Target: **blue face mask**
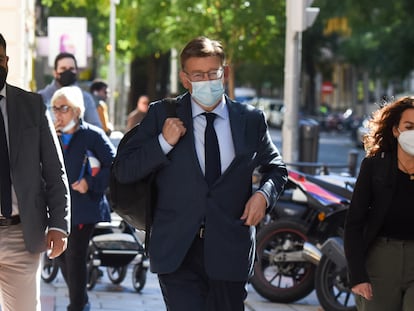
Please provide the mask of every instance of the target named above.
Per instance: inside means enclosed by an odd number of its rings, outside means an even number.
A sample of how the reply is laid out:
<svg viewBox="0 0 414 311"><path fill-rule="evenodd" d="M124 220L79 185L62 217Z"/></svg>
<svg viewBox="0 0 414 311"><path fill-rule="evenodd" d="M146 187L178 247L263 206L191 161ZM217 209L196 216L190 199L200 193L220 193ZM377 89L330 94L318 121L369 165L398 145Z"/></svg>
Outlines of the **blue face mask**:
<svg viewBox="0 0 414 311"><path fill-rule="evenodd" d="M224 93L224 87L222 79L218 79L216 80L211 80L194 82L190 81L192 85L192 97L201 105L205 107L212 107L218 103Z"/></svg>

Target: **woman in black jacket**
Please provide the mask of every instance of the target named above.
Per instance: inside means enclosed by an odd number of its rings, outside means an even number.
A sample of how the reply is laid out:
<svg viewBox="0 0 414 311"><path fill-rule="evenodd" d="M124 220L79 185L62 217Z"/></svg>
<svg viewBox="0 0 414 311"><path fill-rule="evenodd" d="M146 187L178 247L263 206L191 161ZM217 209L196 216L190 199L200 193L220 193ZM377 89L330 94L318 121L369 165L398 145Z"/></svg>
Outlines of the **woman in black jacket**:
<svg viewBox="0 0 414 311"><path fill-rule="evenodd" d="M414 153L414 97L406 97L385 105L374 113L369 125L370 131L364 139L364 144L366 151L366 156L362 162L359 175L355 187L345 226L345 252L348 263L352 290L356 296L356 302L358 310L369 311L414 311Z"/></svg>

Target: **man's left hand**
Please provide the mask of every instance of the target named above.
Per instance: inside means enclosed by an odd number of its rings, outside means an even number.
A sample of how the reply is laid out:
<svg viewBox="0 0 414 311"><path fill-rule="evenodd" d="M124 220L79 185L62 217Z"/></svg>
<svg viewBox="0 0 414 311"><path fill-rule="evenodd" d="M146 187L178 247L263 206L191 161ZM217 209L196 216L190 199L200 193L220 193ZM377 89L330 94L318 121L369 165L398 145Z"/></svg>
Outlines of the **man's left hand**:
<svg viewBox="0 0 414 311"><path fill-rule="evenodd" d="M245 225L248 226L256 226L262 220L265 215L266 210L267 202L263 194L259 192L255 192L250 198L246 204L245 207L243 214L240 219L245 220Z"/></svg>

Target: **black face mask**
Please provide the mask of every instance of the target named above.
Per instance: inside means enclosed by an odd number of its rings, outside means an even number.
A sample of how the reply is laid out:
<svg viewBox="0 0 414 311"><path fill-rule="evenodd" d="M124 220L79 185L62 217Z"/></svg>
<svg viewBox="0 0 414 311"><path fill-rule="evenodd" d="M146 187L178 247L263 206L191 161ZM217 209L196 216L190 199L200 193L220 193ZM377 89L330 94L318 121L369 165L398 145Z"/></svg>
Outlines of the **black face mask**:
<svg viewBox="0 0 414 311"><path fill-rule="evenodd" d="M0 90L3 89L3 88L5 84L8 72L7 71L5 67L1 66L0 67Z"/></svg>
<svg viewBox="0 0 414 311"><path fill-rule="evenodd" d="M70 70L67 70L59 74L60 77L57 80L61 86L68 86L73 85L76 81L76 73L74 73Z"/></svg>

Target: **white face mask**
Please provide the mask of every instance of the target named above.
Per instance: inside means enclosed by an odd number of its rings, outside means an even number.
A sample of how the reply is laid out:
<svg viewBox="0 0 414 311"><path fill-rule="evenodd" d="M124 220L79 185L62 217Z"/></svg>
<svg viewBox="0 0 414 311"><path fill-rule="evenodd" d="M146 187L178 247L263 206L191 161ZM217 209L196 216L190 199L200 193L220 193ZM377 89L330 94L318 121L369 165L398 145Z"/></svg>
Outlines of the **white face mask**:
<svg viewBox="0 0 414 311"><path fill-rule="evenodd" d="M194 82L190 81L192 85L192 97L200 104L205 107L211 107L215 105L221 98L224 93L224 87L222 79L215 80L211 80Z"/></svg>
<svg viewBox="0 0 414 311"><path fill-rule="evenodd" d="M74 119L71 119L71 120L66 126L61 129L61 132L66 133L72 129L76 126L76 123Z"/></svg>
<svg viewBox="0 0 414 311"><path fill-rule="evenodd" d="M400 135L398 137L398 142L403 150L408 154L412 156L414 156L414 130L408 130L401 132L398 128L398 130L400 133Z"/></svg>

